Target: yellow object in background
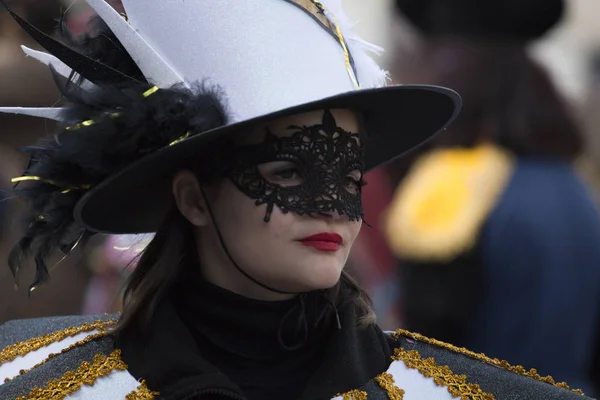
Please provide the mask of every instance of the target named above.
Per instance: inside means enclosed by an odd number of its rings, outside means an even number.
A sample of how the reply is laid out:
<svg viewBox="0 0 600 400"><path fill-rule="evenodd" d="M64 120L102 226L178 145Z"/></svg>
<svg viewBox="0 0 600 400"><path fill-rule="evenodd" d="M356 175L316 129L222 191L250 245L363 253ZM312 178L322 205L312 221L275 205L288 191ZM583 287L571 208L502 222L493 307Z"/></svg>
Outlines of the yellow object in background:
<svg viewBox="0 0 600 400"><path fill-rule="evenodd" d="M475 244L481 227L502 194L512 174L514 166L513 157L507 152L492 144L484 144L474 148L461 148L439 149L426 154L417 161L406 178L397 189L386 217L386 235L391 248L399 256L403 258L427 261L443 261L450 260L467 251Z"/></svg>

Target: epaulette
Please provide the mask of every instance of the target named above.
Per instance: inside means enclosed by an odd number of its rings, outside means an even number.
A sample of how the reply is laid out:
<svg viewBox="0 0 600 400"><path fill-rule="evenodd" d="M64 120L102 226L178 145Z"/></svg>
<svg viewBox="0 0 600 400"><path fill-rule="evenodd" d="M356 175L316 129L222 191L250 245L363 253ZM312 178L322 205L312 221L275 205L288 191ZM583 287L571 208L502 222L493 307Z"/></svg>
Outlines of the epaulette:
<svg viewBox="0 0 600 400"><path fill-rule="evenodd" d="M127 367L120 357L120 351L114 348L114 342L109 333L116 322L115 316L92 316L58 317L12 321L0 326L0 337L4 345L9 341L0 351L0 399L35 400L64 398L75 393L79 394L81 398L105 398L146 399L154 398L154 393L150 392L143 381L138 383L127 371Z"/></svg>
<svg viewBox="0 0 600 400"><path fill-rule="evenodd" d="M434 386L440 389L445 389L451 398L475 400L560 400L577 400L588 399L581 390L570 388L565 382L555 382L551 376L541 376L535 369L527 370L521 366L514 366L505 361L497 359L415 333L400 329L389 334L395 344L393 360L387 373L394 372L391 377L400 388L407 390L410 386L406 380L401 380L397 371L411 370L430 380L430 385L422 385L423 389L432 391ZM444 398L439 393L432 397L432 393L423 393L419 398ZM374 392L374 384L361 389L370 388ZM369 394L369 400L374 397Z"/></svg>

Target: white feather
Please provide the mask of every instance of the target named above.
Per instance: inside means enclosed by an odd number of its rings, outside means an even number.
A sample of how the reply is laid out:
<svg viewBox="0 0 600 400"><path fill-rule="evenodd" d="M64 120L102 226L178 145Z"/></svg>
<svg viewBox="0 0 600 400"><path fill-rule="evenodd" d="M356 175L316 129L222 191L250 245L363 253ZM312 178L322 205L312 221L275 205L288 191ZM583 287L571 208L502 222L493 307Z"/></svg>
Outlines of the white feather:
<svg viewBox="0 0 600 400"><path fill-rule="evenodd" d="M150 45L113 7L104 0L86 0L89 5L93 8L109 27L125 48L149 82L161 88L168 88L176 84L185 82L184 80Z"/></svg>
<svg viewBox="0 0 600 400"><path fill-rule="evenodd" d="M355 65L357 78L361 88L373 88L385 86L389 81L389 73L378 66L377 63L367 54L381 55L385 51L382 47L372 44L360 38L352 29L355 25L344 12L341 0L320 0L325 9L325 13L327 17L338 25L346 43L348 50L352 56Z"/></svg>
<svg viewBox="0 0 600 400"><path fill-rule="evenodd" d="M32 49L22 45L21 47L25 54L48 66L52 66L56 71L58 73L65 78L69 78L73 70L65 64L58 58L50 54ZM95 86L91 81L85 80L81 83L80 87L85 90L91 89Z"/></svg>
<svg viewBox="0 0 600 400"><path fill-rule="evenodd" d="M61 112L65 109L58 107L0 107L0 113L13 114L25 115L52 120L61 121Z"/></svg>

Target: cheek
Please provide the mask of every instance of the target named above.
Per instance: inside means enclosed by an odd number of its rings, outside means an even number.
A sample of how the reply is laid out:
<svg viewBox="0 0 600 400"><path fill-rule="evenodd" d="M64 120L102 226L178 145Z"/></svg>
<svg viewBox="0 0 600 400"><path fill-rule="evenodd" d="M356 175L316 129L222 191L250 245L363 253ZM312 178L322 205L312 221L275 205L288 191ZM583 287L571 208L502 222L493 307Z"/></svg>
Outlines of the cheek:
<svg viewBox="0 0 600 400"><path fill-rule="evenodd" d="M222 229L227 231L229 237L234 236L237 241L236 246L256 248L259 242L264 248L264 244L275 241L279 238L290 236L291 225L289 215L281 215L277 206L273 211L271 219L267 224L264 220L266 213L266 205L257 206L256 201L243 194L232 182L227 180L220 185L218 193L213 201L216 218Z"/></svg>
<svg viewBox="0 0 600 400"><path fill-rule="evenodd" d="M223 223L232 226L238 225L241 229L254 221L255 223L262 222L262 218L256 218L257 210L253 200L244 195L228 180L224 180L220 185L216 195L212 202L214 204L213 208L219 224Z"/></svg>
<svg viewBox="0 0 600 400"><path fill-rule="evenodd" d="M348 221L349 227L348 226L349 238L350 244L352 245L355 241L357 237L360 232L362 225L362 221L354 221L352 222Z"/></svg>

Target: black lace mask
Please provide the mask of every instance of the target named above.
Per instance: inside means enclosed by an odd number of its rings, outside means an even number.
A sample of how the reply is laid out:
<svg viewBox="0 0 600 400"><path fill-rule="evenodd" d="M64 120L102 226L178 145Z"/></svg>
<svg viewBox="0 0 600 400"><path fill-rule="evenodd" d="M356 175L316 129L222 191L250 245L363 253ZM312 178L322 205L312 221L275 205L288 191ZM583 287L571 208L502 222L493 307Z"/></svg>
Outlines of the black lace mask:
<svg viewBox="0 0 600 400"><path fill-rule="evenodd" d="M226 174L241 191L252 199L256 199L256 205L266 204L267 208L264 220L268 223L275 204L283 213L294 212L300 215L314 215L327 212L336 212L352 221L362 220L364 215L361 200L361 189L364 185L363 174L363 155L358 134L348 132L338 127L334 118L330 111L324 111L322 124L310 126L289 126L295 132L289 137L277 137L267 130L266 140L258 145L238 147L233 159L234 165ZM295 173L299 176L299 181L292 185L284 185L273 182L261 173L260 165L277 161L292 165Z"/></svg>

